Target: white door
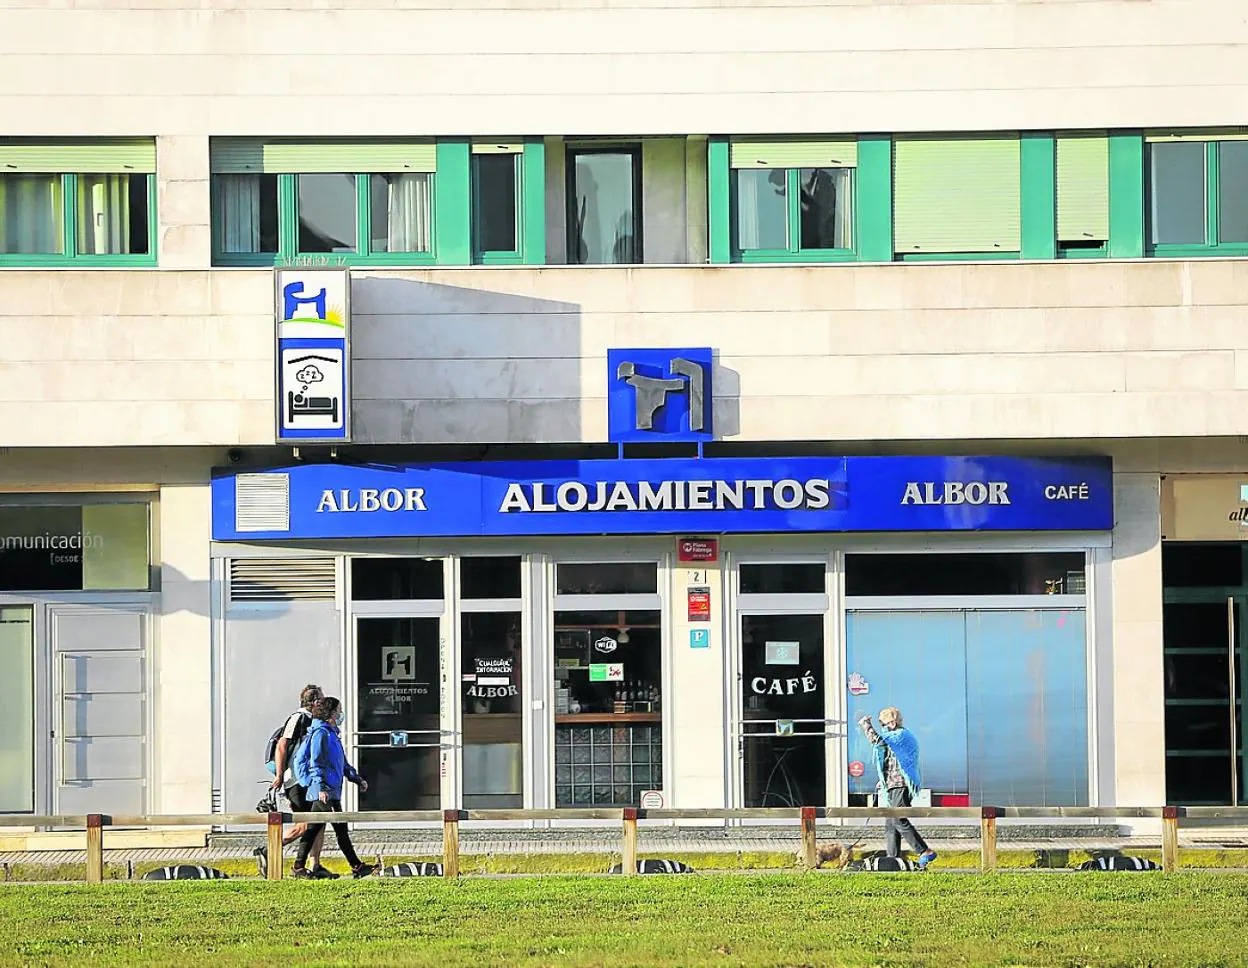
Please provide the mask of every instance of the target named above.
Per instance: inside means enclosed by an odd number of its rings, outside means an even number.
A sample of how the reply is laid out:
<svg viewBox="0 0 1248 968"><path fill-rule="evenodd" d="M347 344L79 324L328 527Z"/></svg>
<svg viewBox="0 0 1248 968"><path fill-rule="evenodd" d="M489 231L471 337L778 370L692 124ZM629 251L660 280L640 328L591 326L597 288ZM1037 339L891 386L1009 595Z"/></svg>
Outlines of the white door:
<svg viewBox="0 0 1248 968"><path fill-rule="evenodd" d="M146 810L149 754L148 642L151 616L148 607L133 604L77 605L47 605L47 626L50 636L54 690L50 729L54 808L57 813L143 814Z"/></svg>

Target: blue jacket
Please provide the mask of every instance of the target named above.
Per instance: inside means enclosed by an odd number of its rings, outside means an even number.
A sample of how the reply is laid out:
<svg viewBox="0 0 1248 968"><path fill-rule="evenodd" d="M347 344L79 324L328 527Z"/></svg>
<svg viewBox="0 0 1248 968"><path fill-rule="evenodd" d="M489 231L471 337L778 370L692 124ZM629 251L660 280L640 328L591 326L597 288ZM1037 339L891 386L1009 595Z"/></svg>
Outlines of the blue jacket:
<svg viewBox="0 0 1248 968"><path fill-rule="evenodd" d="M904 727L893 730L885 729L877 733L881 741L873 746L874 759L879 779L878 785L881 790L886 786L887 757L890 752L894 755L911 796L916 798L922 783L919 762L919 748L917 739L913 733Z"/></svg>
<svg viewBox="0 0 1248 968"><path fill-rule="evenodd" d="M298 749L295 762L295 774L300 785L307 789L306 797L309 802L317 800L323 790L332 799L341 799L344 778L358 784L361 778L353 766L347 762L337 727L324 720L314 719L303 742Z"/></svg>

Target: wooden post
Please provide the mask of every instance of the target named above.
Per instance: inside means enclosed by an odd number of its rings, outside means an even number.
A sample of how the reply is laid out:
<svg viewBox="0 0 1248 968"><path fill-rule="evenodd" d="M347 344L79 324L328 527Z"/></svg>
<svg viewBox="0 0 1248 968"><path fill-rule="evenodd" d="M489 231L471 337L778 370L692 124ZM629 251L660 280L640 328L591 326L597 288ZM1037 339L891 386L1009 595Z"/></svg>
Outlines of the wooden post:
<svg viewBox="0 0 1248 968"><path fill-rule="evenodd" d="M102 838L104 817L98 814L91 814L86 817L86 884L98 884L103 882L103 847Z"/></svg>
<svg viewBox="0 0 1248 968"><path fill-rule="evenodd" d="M995 870L997 866L997 821L998 811L996 807L982 807L981 812L981 857L980 868L981 872L990 872Z"/></svg>
<svg viewBox="0 0 1248 968"><path fill-rule="evenodd" d="M456 809L445 809L443 813L444 830L443 835L443 878L459 878L459 826L460 812Z"/></svg>
<svg viewBox="0 0 1248 968"><path fill-rule="evenodd" d="M638 815L637 807L625 807L623 811L622 872L626 875L634 875L638 873L638 831L637 827Z"/></svg>
<svg viewBox="0 0 1248 968"><path fill-rule="evenodd" d="M283 814L279 812L269 812L267 816L267 856L266 879L273 881L281 880L283 876Z"/></svg>
<svg viewBox="0 0 1248 968"><path fill-rule="evenodd" d="M803 866L809 870L815 869L817 865L816 820L817 810L813 807L800 807L801 823L801 850Z"/></svg>
<svg viewBox="0 0 1248 968"><path fill-rule="evenodd" d="M1162 812L1162 869L1166 872L1174 872L1178 870L1178 823L1179 811L1177 806L1165 806Z"/></svg>

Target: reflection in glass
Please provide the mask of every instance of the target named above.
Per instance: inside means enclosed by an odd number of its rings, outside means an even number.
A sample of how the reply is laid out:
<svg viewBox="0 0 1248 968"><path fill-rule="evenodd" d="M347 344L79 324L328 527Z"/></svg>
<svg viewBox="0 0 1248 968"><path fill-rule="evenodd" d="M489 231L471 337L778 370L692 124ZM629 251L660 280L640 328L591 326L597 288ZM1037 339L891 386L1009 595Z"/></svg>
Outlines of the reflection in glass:
<svg viewBox="0 0 1248 968"><path fill-rule="evenodd" d="M851 201L850 188L851 170L846 168L811 168L800 170L800 242L802 250L833 249L851 248Z"/></svg>
<svg viewBox="0 0 1248 968"><path fill-rule="evenodd" d="M352 599L360 601L391 600L441 600L444 593L444 573L443 560L438 558L372 558L361 557L352 559Z"/></svg>
<svg viewBox="0 0 1248 968"><path fill-rule="evenodd" d="M774 594L825 593L825 566L821 563L767 563L753 564L743 563L740 567L740 590L742 594L770 593Z"/></svg>
<svg viewBox="0 0 1248 968"><path fill-rule="evenodd" d="M1178 542L1162 542L1162 571L1163 585L1167 588L1190 587L1239 587L1243 582L1243 558L1242 545L1238 542L1229 541L1211 544L1202 544Z"/></svg>
<svg viewBox="0 0 1248 968"><path fill-rule="evenodd" d="M224 253L276 253L278 249L278 176L274 174L220 174L213 176L212 184L215 221L220 249Z"/></svg>
<svg viewBox="0 0 1248 968"><path fill-rule="evenodd" d="M298 251L306 253L336 253L355 252L357 248L357 235L356 176L352 174L328 173L297 174L298 210L299 214Z"/></svg>
<svg viewBox="0 0 1248 968"><path fill-rule="evenodd" d="M657 563L652 561L636 562L590 563L561 563L557 565L557 594L641 594L657 592Z"/></svg>
<svg viewBox="0 0 1248 968"><path fill-rule="evenodd" d="M826 804L823 645L823 617L819 615L758 615L741 617L742 695L745 739L743 764L746 807L817 806ZM793 721L791 735L781 735L777 721Z"/></svg>
<svg viewBox="0 0 1248 968"><path fill-rule="evenodd" d="M1248 243L1248 141L1227 141L1218 143L1218 226L1219 242Z"/></svg>
<svg viewBox="0 0 1248 968"><path fill-rule="evenodd" d="M467 600L520 598L521 592L521 559L518 555L497 557L465 557L460 559L460 593L462 598Z"/></svg>
<svg viewBox="0 0 1248 968"><path fill-rule="evenodd" d="M27 254L59 254L63 252L63 197L61 176L53 174L20 174L0 173L0 253Z"/></svg>
<svg viewBox="0 0 1248 968"><path fill-rule="evenodd" d="M464 806L468 809L519 808L523 806L523 746L520 612L501 613L466 613L462 615L463 765Z"/></svg>
<svg viewBox="0 0 1248 968"><path fill-rule="evenodd" d="M359 748L357 767L370 785L367 792L360 795L361 810L436 809L440 807L440 619L434 618L362 618L357 620L357 668L356 725ZM391 746L391 732L406 733L407 746Z"/></svg>
<svg viewBox="0 0 1248 968"><path fill-rule="evenodd" d="M572 211L568 214L571 244L568 259L571 264L632 264L640 262L640 252L636 198L636 156L631 152L578 152L571 153L572 179Z"/></svg>
<svg viewBox="0 0 1248 968"><path fill-rule="evenodd" d="M1150 144L1149 193L1149 214L1151 244L1206 244L1205 177L1205 142L1163 142Z"/></svg>
<svg viewBox="0 0 1248 968"><path fill-rule="evenodd" d="M0 591L55 590L146 590L150 583L150 546L149 507L144 501L94 505L0 507L0 533L6 541L0 552Z"/></svg>
<svg viewBox="0 0 1248 968"><path fill-rule="evenodd" d="M951 595L1025 595L1084 594L1086 590L1086 560L1083 552L1027 553L852 554L846 555L846 594L853 596Z"/></svg>
<svg viewBox="0 0 1248 968"><path fill-rule="evenodd" d="M432 173L410 173L406 174L370 174L369 191L371 215L371 251L375 253L424 253L432 251Z"/></svg>
<svg viewBox="0 0 1248 968"><path fill-rule="evenodd" d="M7 722L4 730L0 730L0 812L32 812L34 808L34 651L32 610L29 606L0 608L0 709L4 710Z"/></svg>
<svg viewBox="0 0 1248 968"><path fill-rule="evenodd" d="M518 165L521 155L514 153L473 154L473 178L476 208L476 244L478 252L514 252L517 248L517 211Z"/></svg>
<svg viewBox="0 0 1248 968"><path fill-rule="evenodd" d="M788 246L788 201L786 191L787 170L773 168L769 169L736 169L736 226L738 247L743 250L786 250Z"/></svg>

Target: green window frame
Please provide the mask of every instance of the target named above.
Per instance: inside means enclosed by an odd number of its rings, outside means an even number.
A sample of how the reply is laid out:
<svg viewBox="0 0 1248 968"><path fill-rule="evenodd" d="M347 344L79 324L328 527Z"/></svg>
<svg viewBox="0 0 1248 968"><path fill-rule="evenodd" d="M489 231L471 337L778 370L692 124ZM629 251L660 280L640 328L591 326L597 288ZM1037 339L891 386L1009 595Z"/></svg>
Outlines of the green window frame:
<svg viewBox="0 0 1248 968"><path fill-rule="evenodd" d="M1022 143L1017 133L988 133L946 136L898 136L893 143L893 214L895 254L903 261L1018 259L1022 249Z"/></svg>
<svg viewBox="0 0 1248 968"><path fill-rule="evenodd" d="M100 139L88 141L0 139L0 266L49 267L155 266L157 234L155 168L155 140L150 139Z"/></svg>
<svg viewBox="0 0 1248 968"><path fill-rule="evenodd" d="M432 142L407 142L355 139L314 142L300 141L222 138L211 141L213 263L217 265L270 267L293 264L362 265L392 266L433 264L437 261L439 204L438 149ZM354 251L328 252L301 247L300 179L306 176L340 176L353 179L354 211ZM234 176L272 177L276 204L276 231L272 235L275 251L226 251L226 211L233 203L226 178ZM427 250L389 252L374 236L376 218L372 191L376 178L416 177L407 187L427 186L398 201L401 208L405 201L412 223L408 230L427 237ZM258 183L256 195L262 207L265 183ZM257 225L256 238L260 239L267 233ZM256 218L264 218L263 209L258 206Z"/></svg>
<svg viewBox="0 0 1248 968"><path fill-rule="evenodd" d="M1248 232L1242 232L1244 238L1224 241L1223 206L1233 198L1225 155L1232 151L1248 155L1248 128L1174 132L1146 132L1144 139L1144 182L1145 254L1152 257L1183 258L1248 255ZM1203 204L1199 214L1203 216L1203 240L1198 242L1172 243L1154 241L1159 186L1155 179L1157 154L1171 145L1200 145ZM1240 206L1247 204L1243 199L1248 193L1248 164L1245 165L1245 181L1236 186Z"/></svg>
<svg viewBox="0 0 1248 968"><path fill-rule="evenodd" d="M841 262L857 260L858 208L858 146L855 138L816 141L734 138L728 142L728 207L731 261L744 263ZM849 204L843 208L838 202L835 218L847 221L848 225L840 228L843 245L830 247L803 245L803 199L811 179L803 173L818 170L842 172L824 182L837 194L848 194ZM744 215L750 209L742 203L746 191L757 192L760 183L771 186L784 199L784 244L766 244L759 241L758 228L753 232L755 243L748 242L742 229ZM765 180L757 176L767 172Z"/></svg>
<svg viewBox="0 0 1248 968"><path fill-rule="evenodd" d="M523 144L510 142L482 142L472 144L470 155L471 170L470 177L472 204L472 246L473 262L480 264L521 264L524 260L524 228L523 209L525 172ZM512 245L508 247L486 246L487 231L484 219L485 206L490 203L483 195L484 168L488 165L492 167L500 158L510 158L512 162Z"/></svg>

